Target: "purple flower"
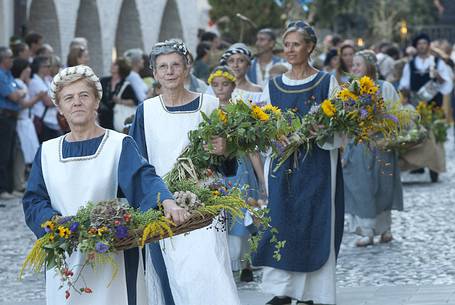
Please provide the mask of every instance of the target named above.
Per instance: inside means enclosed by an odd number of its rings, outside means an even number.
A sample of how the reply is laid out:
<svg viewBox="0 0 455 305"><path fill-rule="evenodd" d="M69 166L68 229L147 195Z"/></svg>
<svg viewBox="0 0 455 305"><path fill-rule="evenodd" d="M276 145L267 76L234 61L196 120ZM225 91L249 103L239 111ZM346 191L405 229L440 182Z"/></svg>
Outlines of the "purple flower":
<svg viewBox="0 0 455 305"><path fill-rule="evenodd" d="M75 223L72 223L70 227L70 231L73 233L74 232L78 229L79 225L79 223L77 222L73 222Z"/></svg>
<svg viewBox="0 0 455 305"><path fill-rule="evenodd" d="M108 251L109 250L109 246L101 242L97 242L95 246L96 252L99 253L104 253Z"/></svg>
<svg viewBox="0 0 455 305"><path fill-rule="evenodd" d="M61 217L58 221L59 224L64 224L68 222L72 219L72 216L68 216L64 217Z"/></svg>
<svg viewBox="0 0 455 305"><path fill-rule="evenodd" d="M127 238L128 236L128 230L126 226L120 225L115 228L116 230L116 237L119 239Z"/></svg>
<svg viewBox="0 0 455 305"><path fill-rule="evenodd" d="M47 226L45 227L44 228L44 229L46 233L50 233L52 230Z"/></svg>
<svg viewBox="0 0 455 305"><path fill-rule="evenodd" d="M361 108L360 111L360 115L361 119L365 119L368 115L368 113L365 109Z"/></svg>
<svg viewBox="0 0 455 305"><path fill-rule="evenodd" d="M397 124L399 123L399 121L397 117L391 114L387 114L383 115L386 116L384 117L393 121Z"/></svg>

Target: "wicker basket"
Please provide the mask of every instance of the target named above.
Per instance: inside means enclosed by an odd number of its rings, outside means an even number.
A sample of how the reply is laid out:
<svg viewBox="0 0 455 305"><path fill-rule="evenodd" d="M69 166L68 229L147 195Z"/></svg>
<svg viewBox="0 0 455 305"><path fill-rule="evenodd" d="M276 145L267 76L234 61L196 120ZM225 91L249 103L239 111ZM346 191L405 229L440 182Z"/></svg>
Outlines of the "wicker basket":
<svg viewBox="0 0 455 305"><path fill-rule="evenodd" d="M205 227L211 224L216 216L208 213L204 214L200 213L194 213L186 222L178 226L172 227L173 236L185 233ZM115 240L114 247L117 250L126 250L132 248L139 247L141 243L142 233L143 235L143 229L138 229L133 232L130 231L129 237L122 239ZM145 242L146 243L150 243L154 242L170 237L166 231L164 235L157 234L153 236L149 236Z"/></svg>

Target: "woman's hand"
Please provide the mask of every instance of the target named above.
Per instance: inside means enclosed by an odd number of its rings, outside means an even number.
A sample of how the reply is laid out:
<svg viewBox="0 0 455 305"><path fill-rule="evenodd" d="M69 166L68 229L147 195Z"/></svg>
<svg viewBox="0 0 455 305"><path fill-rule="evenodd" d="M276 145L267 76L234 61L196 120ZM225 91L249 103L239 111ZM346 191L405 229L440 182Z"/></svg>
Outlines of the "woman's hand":
<svg viewBox="0 0 455 305"><path fill-rule="evenodd" d="M172 220L176 225L179 225L185 222L190 216L190 214L184 209L178 206L174 200L167 199L162 202L164 209L164 211L165 217Z"/></svg>
<svg viewBox="0 0 455 305"><path fill-rule="evenodd" d="M213 137L210 143L212 148L210 149L209 150L209 145L204 145L204 148L211 153L220 156L225 156L226 158L226 149L227 151L226 139L221 137Z"/></svg>

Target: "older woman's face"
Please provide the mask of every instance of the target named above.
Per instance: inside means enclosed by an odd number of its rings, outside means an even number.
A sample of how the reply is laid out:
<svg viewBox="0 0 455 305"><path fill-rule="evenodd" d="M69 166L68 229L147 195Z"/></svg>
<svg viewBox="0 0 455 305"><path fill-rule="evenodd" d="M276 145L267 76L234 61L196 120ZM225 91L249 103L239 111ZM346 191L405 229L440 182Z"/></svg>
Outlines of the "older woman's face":
<svg viewBox="0 0 455 305"><path fill-rule="evenodd" d="M314 46L314 44L310 42L305 41L300 33L296 32L288 33L284 39L284 54L289 64L293 65L302 64L308 62L311 52Z"/></svg>
<svg viewBox="0 0 455 305"><path fill-rule="evenodd" d="M248 68L250 64L248 60L245 55L241 54L232 54L227 60L227 66L233 71L236 78L243 78L247 72Z"/></svg>
<svg viewBox="0 0 455 305"><path fill-rule="evenodd" d="M353 61L352 72L355 76L360 77L365 76L367 72L367 66L363 57L361 56L354 56Z"/></svg>
<svg viewBox="0 0 455 305"><path fill-rule="evenodd" d="M99 104L95 96L93 88L88 85L85 80L80 80L62 88L58 95L58 108L68 122L71 129L74 126L88 127L96 122L96 115Z"/></svg>
<svg viewBox="0 0 455 305"><path fill-rule="evenodd" d="M188 74L188 69L184 60L182 56L176 53L167 54L159 55L156 59L156 65L154 73L155 79L161 84L162 88L168 89L172 89L184 86L185 81Z"/></svg>

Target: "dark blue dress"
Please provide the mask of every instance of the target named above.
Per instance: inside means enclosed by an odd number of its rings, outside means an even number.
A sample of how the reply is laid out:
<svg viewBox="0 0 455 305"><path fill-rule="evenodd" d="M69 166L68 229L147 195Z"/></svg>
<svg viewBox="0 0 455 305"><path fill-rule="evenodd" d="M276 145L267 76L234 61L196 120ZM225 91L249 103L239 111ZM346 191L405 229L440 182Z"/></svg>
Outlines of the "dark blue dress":
<svg viewBox="0 0 455 305"><path fill-rule="evenodd" d="M284 247L280 252L282 256L281 261L276 261L273 257L275 249L274 245L270 243L271 233L266 230L253 259L254 265L271 267L288 271L299 272L312 272L321 268L328 259L331 247L331 218L332 200L331 177L331 164L330 151L321 149L316 145L311 145L309 153L302 146L298 155L297 167L292 156L275 172L270 171L268 180L271 226L279 231L277 239L287 241ZM292 86L284 84L281 76L269 81L269 91L272 104L282 110L295 109L299 115L303 116L308 113L312 105L319 104L328 97L330 85L330 75L324 72L318 72L314 79L302 85ZM343 185L341 166L338 158L335 201L335 249L338 254L343 230L344 214ZM276 160L271 164L271 170L276 166Z"/></svg>

